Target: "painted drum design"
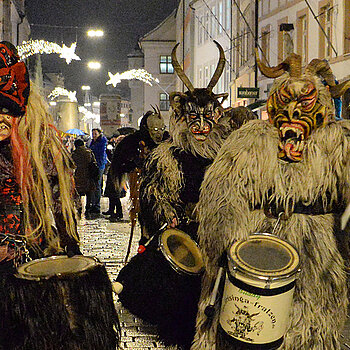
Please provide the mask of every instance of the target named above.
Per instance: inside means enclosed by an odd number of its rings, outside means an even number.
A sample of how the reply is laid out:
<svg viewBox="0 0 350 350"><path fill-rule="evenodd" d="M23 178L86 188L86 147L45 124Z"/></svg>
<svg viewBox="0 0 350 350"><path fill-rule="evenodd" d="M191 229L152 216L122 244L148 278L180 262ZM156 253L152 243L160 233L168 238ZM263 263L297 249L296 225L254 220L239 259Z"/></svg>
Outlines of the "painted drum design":
<svg viewBox="0 0 350 350"><path fill-rule="evenodd" d="M234 243L228 251L228 265L220 315L220 325L228 335L242 342L258 346L270 344L272 349L281 344L288 325L288 320L294 292L296 274L299 270L299 257L297 251L290 244L271 234L259 233L251 236L245 241L239 241Z"/></svg>

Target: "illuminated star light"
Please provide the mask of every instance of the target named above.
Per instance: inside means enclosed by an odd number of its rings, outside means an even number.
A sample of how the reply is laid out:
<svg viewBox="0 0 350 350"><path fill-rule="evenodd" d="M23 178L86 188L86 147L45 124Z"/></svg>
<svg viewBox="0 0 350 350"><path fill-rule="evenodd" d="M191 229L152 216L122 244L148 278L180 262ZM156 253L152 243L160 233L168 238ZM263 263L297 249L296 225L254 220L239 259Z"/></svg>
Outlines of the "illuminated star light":
<svg viewBox="0 0 350 350"><path fill-rule="evenodd" d="M153 81L157 83L159 83L158 79L153 77L150 73L143 69L131 69L133 70L126 71L120 74L120 73L113 74L109 72L108 73L110 79L106 83L106 85L112 84L114 87L121 82L122 79L129 80L136 79L148 84L151 86Z"/></svg>
<svg viewBox="0 0 350 350"><path fill-rule="evenodd" d="M67 96L70 101L75 102L77 101L76 96L76 91L69 91L61 87L57 87L47 96L52 100L54 100L56 97L61 96Z"/></svg>
<svg viewBox="0 0 350 350"><path fill-rule="evenodd" d="M76 60L80 60L80 57L75 54L76 44L77 43L72 43L70 47L67 47L64 43L62 46L61 53L59 57L65 59L68 65L72 60L72 59Z"/></svg>
<svg viewBox="0 0 350 350"><path fill-rule="evenodd" d="M48 54L56 53L61 55L59 57L65 59L68 65L72 60L80 60L80 57L75 54L76 44L77 43L73 43L69 48L63 43L62 47L55 43L42 40L31 40L27 41L23 41L21 45L17 46L18 54L22 60L28 57L38 53L43 54L43 53Z"/></svg>

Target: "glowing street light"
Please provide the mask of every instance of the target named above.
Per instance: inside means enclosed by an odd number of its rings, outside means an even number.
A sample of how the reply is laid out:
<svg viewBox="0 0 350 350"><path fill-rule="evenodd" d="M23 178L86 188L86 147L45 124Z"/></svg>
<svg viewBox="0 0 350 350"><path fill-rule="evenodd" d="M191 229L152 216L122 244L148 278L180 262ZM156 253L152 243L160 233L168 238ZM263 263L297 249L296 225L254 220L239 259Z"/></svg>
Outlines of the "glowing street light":
<svg viewBox="0 0 350 350"><path fill-rule="evenodd" d="M90 86L86 85L82 85L84 86L81 86L81 89L85 91L89 91L91 89Z"/></svg>
<svg viewBox="0 0 350 350"><path fill-rule="evenodd" d="M94 69L97 70L101 68L101 63L97 61L90 61L89 63L88 61L88 66L90 69Z"/></svg>
<svg viewBox="0 0 350 350"><path fill-rule="evenodd" d="M91 37L102 37L104 34L105 33L101 30L88 30L87 33L88 36Z"/></svg>

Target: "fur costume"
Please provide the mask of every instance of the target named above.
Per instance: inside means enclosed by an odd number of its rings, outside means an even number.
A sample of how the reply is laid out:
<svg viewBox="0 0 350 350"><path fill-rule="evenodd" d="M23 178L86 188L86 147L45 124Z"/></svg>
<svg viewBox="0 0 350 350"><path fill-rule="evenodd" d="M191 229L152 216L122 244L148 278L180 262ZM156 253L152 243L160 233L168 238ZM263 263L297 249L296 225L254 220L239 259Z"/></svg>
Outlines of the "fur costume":
<svg viewBox="0 0 350 350"><path fill-rule="evenodd" d="M73 180L73 163L56 130L46 104L35 87L29 88L28 74L24 63L20 61L16 49L12 44L0 41L0 142L0 316L0 350L28 349L33 350L69 349L74 350L82 347L86 349L115 349L118 344L120 332L117 314L113 302L111 284L102 263L91 273L82 273L78 276L52 277L51 264L45 271L48 278L40 281L18 278L18 267L32 259L36 265L39 261L46 268L48 262L44 258L54 255L69 255L64 257L67 266L75 266L73 255L80 255L76 222L75 202L77 198Z"/></svg>
<svg viewBox="0 0 350 350"><path fill-rule="evenodd" d="M201 195L198 207L200 247L204 256L206 270L204 275L197 319L196 334L192 350L213 350L246 349L246 345L232 345L232 339L218 326L222 291L222 287L216 300L214 318L209 320L204 313L217 275L220 257L235 241L247 239L249 235L259 232L273 232L279 212L284 214L275 234L293 244L299 253L301 262L301 271L297 278L289 322L281 349L288 350L325 350L340 349L339 336L345 321L348 303L347 294L347 284L344 261L349 259L348 251L340 225L341 215L350 198L349 182L350 178L350 122L332 122L334 112L329 91L333 88L329 78L330 90L323 87L316 72L329 72L329 66L317 60L317 69L308 68L303 76L293 74L293 66L287 74L280 64L281 77L275 81L268 103L270 121L251 121L230 135L207 172L201 188ZM296 98L288 99L296 91ZM312 119L315 115L312 110L316 110L317 119ZM312 123L314 128L308 128Z"/></svg>
<svg viewBox="0 0 350 350"><path fill-rule="evenodd" d="M188 234L195 242L197 238L197 223L194 212L194 208L199 198L199 191L206 169L212 162L223 142L234 127L238 127L247 120L255 118L251 112L241 109L230 111L225 115L218 98L223 96L214 95L211 90L220 75L224 65L224 57L222 47L220 52L219 69L207 89L194 89L177 63L173 50L172 61L175 69L181 79L186 81L190 90L185 93L172 93L170 99L174 112L171 118L170 131L172 139L161 144L149 155L143 170L140 191L140 201L143 224L152 237L150 242L139 249L139 253L121 270L117 280L125 287L119 297L123 305L136 315L157 325L160 338L166 345L177 345L184 349L189 349L194 335L197 306L200 290L200 275L188 275L175 272L158 248L158 240L163 228L176 224L177 228Z"/></svg>

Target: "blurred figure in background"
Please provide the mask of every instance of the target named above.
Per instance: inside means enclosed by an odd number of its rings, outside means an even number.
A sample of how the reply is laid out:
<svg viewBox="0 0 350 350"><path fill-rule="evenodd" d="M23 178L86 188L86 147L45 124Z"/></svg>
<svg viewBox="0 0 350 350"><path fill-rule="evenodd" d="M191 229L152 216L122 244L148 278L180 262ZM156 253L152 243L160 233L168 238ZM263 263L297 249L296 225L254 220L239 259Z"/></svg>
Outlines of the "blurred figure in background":
<svg viewBox="0 0 350 350"><path fill-rule="evenodd" d="M88 212L94 216L100 214L100 203L102 188L102 181L103 175L107 161L107 152L106 154L107 139L99 128L93 128L92 131L92 140L89 147L92 151L94 155L99 168L97 186L95 190L91 192L91 198L88 197Z"/></svg>
<svg viewBox="0 0 350 350"><path fill-rule="evenodd" d="M112 223L123 219L123 215L122 206L120 199L124 197L126 193L124 188L115 187L112 177L112 172L110 166L108 166L106 185L104 193L104 196L109 198L109 206L107 211L102 213L104 215L110 215L109 219ZM113 157L114 150L121 140L127 136L125 135L121 135L115 133L109 142L107 148L107 155L110 161Z"/></svg>
<svg viewBox="0 0 350 350"><path fill-rule="evenodd" d="M74 174L75 185L79 195L81 197L85 195L90 198L92 191L96 190L98 178L92 176L91 169L91 163L96 163L95 157L93 153L90 149L86 147L83 140L77 139L74 143L75 149L72 153L72 158L76 166ZM82 207L78 211L80 216L82 213ZM85 212L88 213L87 202L86 204Z"/></svg>

